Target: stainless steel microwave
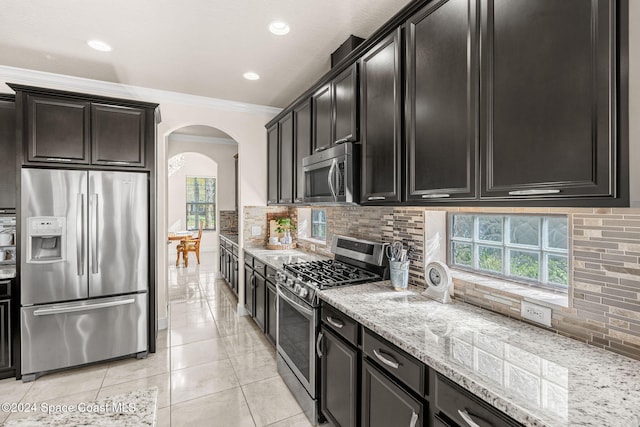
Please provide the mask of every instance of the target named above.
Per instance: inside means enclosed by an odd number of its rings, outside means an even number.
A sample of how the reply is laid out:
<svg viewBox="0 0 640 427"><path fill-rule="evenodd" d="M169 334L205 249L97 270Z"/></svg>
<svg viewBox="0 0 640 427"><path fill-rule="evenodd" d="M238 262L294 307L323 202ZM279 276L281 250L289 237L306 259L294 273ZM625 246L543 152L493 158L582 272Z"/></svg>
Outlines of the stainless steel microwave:
<svg viewBox="0 0 640 427"><path fill-rule="evenodd" d="M304 203L326 203L331 204L336 203L357 204L359 200L360 146L350 142L345 142L303 158L304 186Z"/></svg>

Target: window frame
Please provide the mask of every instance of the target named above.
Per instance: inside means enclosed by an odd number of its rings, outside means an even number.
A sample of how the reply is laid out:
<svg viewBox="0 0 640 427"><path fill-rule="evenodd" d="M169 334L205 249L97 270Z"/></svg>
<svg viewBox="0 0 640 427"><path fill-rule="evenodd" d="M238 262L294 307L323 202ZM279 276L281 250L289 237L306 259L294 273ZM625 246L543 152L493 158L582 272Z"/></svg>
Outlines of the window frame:
<svg viewBox="0 0 640 427"><path fill-rule="evenodd" d="M185 229L189 231L195 231L199 230L200 221L206 221L202 230L215 231L217 227L217 211L216 213L217 205L216 201L217 199L217 177L192 176L185 176ZM206 193L205 196L206 202L195 201L189 200L188 194L189 182L191 180L199 180L197 179L212 180L213 182L213 196L212 201L206 198ZM201 216L197 213L195 214L196 221L196 225L190 228L189 223L190 207L203 207L205 213ZM210 225L207 220L206 213L208 205L211 207L213 226ZM205 189L206 187L206 180L205 182Z"/></svg>
<svg viewBox="0 0 640 427"><path fill-rule="evenodd" d="M311 224L310 237L313 239L323 240L326 241L326 236L327 222L326 224L327 216L326 209L320 208L311 208ZM324 235L319 235L314 232L314 225L320 225L324 226ZM323 212L324 221L314 221L314 212Z"/></svg>
<svg viewBox="0 0 640 427"><path fill-rule="evenodd" d="M568 293L570 282L570 273L571 269L569 252L569 220L567 215L541 214L531 214L473 213L457 212L448 214L447 229L447 264L452 268L497 278L537 288L546 289ZM533 217L539 219L538 245L522 244L511 242L511 221L518 217ZM538 279L533 279L512 274L511 269L511 259L512 253L517 251L535 253L538 257ZM567 245L566 249L549 247L549 219L564 218L567 222ZM502 238L500 242L495 241L481 240L479 234L479 225L481 217L500 217L502 222ZM502 251L501 260L501 272L480 268L479 247L500 249ZM565 285L549 282L549 259L554 256L565 257L567 266L567 284ZM473 217L472 237L453 237L455 216ZM454 257L454 247L456 243L460 244L471 245L472 250L470 266L456 263Z"/></svg>

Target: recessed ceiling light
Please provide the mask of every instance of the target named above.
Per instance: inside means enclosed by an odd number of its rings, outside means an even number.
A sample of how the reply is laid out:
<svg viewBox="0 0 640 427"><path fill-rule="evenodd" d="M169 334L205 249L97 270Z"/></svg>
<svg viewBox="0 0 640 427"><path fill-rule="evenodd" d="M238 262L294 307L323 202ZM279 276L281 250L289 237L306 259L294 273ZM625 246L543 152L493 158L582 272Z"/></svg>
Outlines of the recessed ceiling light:
<svg viewBox="0 0 640 427"><path fill-rule="evenodd" d="M87 43L90 47L96 50L104 52L108 52L112 50L112 47L108 44L102 41L93 39L95 40L88 40Z"/></svg>
<svg viewBox="0 0 640 427"><path fill-rule="evenodd" d="M243 74L243 77L248 80L258 80L260 77L257 73L253 72L247 72Z"/></svg>
<svg viewBox="0 0 640 427"><path fill-rule="evenodd" d="M276 21L269 24L269 31L276 35L285 35L289 33L290 29L290 27L284 22Z"/></svg>

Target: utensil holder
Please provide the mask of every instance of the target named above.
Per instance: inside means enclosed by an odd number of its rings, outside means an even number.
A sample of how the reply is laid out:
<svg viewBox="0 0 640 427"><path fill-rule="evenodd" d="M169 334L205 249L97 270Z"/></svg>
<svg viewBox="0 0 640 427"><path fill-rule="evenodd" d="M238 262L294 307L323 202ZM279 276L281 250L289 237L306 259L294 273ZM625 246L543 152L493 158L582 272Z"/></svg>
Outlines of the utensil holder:
<svg viewBox="0 0 640 427"><path fill-rule="evenodd" d="M408 278L410 261L409 260L405 261L390 261L390 278L392 287L396 290L399 291L407 289L408 285Z"/></svg>

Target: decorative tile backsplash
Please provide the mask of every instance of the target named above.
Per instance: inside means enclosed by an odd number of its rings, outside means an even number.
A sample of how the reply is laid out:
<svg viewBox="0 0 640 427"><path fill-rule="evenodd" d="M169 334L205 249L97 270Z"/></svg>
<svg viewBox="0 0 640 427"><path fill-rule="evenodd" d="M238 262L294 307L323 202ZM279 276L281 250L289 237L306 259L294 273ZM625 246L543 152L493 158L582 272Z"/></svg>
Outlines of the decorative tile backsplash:
<svg viewBox="0 0 640 427"><path fill-rule="evenodd" d="M572 288L569 295L569 308L554 306L551 331L640 360L640 209L616 208L441 208L429 208L429 210L444 210L448 212L539 213L568 214L570 227L572 276ZM330 256L330 244L333 233L377 241L404 240L415 244L416 250L410 269L410 285L425 287L423 268L424 234L424 218L426 207L351 207L326 207L327 219L327 243L323 245L316 241L299 241L297 246L309 252L315 246L315 252ZM454 279L455 298L520 320L520 305L523 297L460 279ZM288 212L295 219L297 207L252 207L245 209L245 236L251 236L251 226L260 224L266 230L266 212ZM263 245L267 235L247 238L255 245Z"/></svg>
<svg viewBox="0 0 640 427"><path fill-rule="evenodd" d="M227 211L219 211L219 226L220 232L234 233L238 233L238 212L234 210Z"/></svg>

